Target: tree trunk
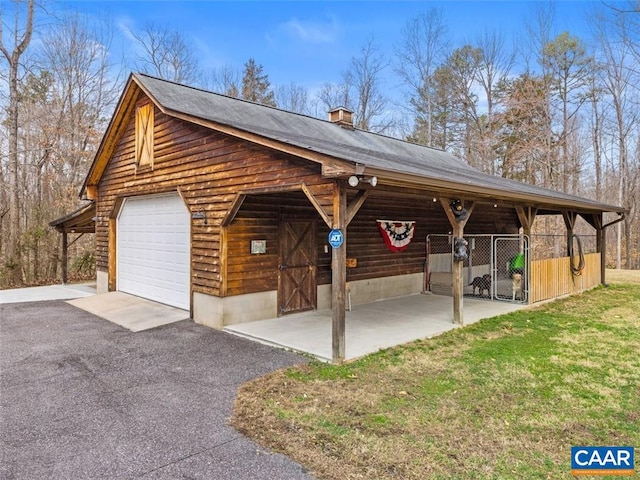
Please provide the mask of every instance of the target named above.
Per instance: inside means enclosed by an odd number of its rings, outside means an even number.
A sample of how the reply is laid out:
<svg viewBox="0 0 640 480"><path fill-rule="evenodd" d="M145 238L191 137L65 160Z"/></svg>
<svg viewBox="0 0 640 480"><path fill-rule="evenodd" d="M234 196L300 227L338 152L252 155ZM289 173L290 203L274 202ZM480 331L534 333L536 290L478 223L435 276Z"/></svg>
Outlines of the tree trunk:
<svg viewBox="0 0 640 480"><path fill-rule="evenodd" d="M20 64L20 58L30 43L33 27L34 0L29 0L27 7L27 17L22 38L18 38L17 16L14 32L14 47L11 53L2 42L2 38L0 34L0 51L5 57L9 65L8 79L9 93L9 105L7 109L9 176L8 182L9 198L9 238L7 256L8 281L16 285L22 283L22 265L20 239L21 235L20 212L18 134L19 130L18 113L19 100L18 95L18 72Z"/></svg>

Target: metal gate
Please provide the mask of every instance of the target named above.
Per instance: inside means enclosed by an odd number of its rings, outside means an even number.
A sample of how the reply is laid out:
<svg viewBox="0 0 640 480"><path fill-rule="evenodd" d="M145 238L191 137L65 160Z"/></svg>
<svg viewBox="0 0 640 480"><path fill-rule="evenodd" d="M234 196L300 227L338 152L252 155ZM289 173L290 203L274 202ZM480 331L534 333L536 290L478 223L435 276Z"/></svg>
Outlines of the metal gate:
<svg viewBox="0 0 640 480"><path fill-rule="evenodd" d="M465 235L468 245L468 258L463 262L464 296L491 300L521 303L528 303L528 284L530 264L528 236L517 235ZM426 239L425 289L434 293L452 295L453 247L453 235L429 235Z"/></svg>

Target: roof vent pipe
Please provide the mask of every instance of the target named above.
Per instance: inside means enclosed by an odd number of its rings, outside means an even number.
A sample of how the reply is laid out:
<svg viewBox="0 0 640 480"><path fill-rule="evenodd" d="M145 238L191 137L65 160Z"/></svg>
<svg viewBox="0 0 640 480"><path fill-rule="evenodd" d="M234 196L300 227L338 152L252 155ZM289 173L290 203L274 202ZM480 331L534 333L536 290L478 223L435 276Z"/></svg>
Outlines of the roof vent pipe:
<svg viewBox="0 0 640 480"><path fill-rule="evenodd" d="M345 107L338 107L329 111L329 121L331 122L347 128L354 128L353 123L353 112Z"/></svg>

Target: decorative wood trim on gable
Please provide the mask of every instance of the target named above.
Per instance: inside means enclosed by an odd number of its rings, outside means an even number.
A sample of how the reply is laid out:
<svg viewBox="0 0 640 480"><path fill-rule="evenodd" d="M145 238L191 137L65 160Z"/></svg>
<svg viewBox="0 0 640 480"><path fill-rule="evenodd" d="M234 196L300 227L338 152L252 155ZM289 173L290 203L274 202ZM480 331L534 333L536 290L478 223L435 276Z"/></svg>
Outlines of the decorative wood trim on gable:
<svg viewBox="0 0 640 480"><path fill-rule="evenodd" d="M248 141L252 143L273 149L280 152L286 153L318 163L322 164L323 176L325 175L325 169L330 172L328 176L333 177L339 175L350 175L356 173L356 166L348 161L315 152L307 148L300 147L266 137L234 127L213 121L200 118L178 111L165 107L158 101L153 96L141 83L138 83L134 77L133 79L136 84L156 105L162 113L187 122L198 125Z"/></svg>
<svg viewBox="0 0 640 480"><path fill-rule="evenodd" d="M135 113L135 152L136 172L139 168L148 167L153 170L154 162L154 103L148 102L137 107Z"/></svg>
<svg viewBox="0 0 640 480"><path fill-rule="evenodd" d="M107 165L127 126L131 115L135 106L135 102L141 90L136 82L130 78L122 94L113 116L105 133L102 141L87 175L80 193L81 198L84 194L89 199L97 199L97 186Z"/></svg>

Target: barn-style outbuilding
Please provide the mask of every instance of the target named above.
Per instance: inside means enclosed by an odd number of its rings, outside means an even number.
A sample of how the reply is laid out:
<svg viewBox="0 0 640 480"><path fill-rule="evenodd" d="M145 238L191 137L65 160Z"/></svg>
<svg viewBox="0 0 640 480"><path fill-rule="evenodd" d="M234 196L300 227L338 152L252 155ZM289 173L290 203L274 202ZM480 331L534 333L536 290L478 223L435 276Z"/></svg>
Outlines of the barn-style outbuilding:
<svg viewBox="0 0 640 480"><path fill-rule="evenodd" d="M621 208L481 173L447 152L355 129L348 110L337 108L326 121L240 100L139 74L131 74L81 191L84 198L94 201L98 293L119 290L191 311L194 321L216 328L316 309L332 309L333 361L343 360L346 302L361 303L426 291L432 278L426 273L428 235L443 235L450 238L452 253L471 246L454 241L468 234L518 236L520 247L537 216L563 214L569 235L579 215L594 227L598 239L597 252L586 261L584 289L604 281L604 212L624 213ZM453 320L463 323L463 302L468 264L454 259L445 280L452 296ZM529 263L522 271L528 301L532 301L536 273Z"/></svg>

